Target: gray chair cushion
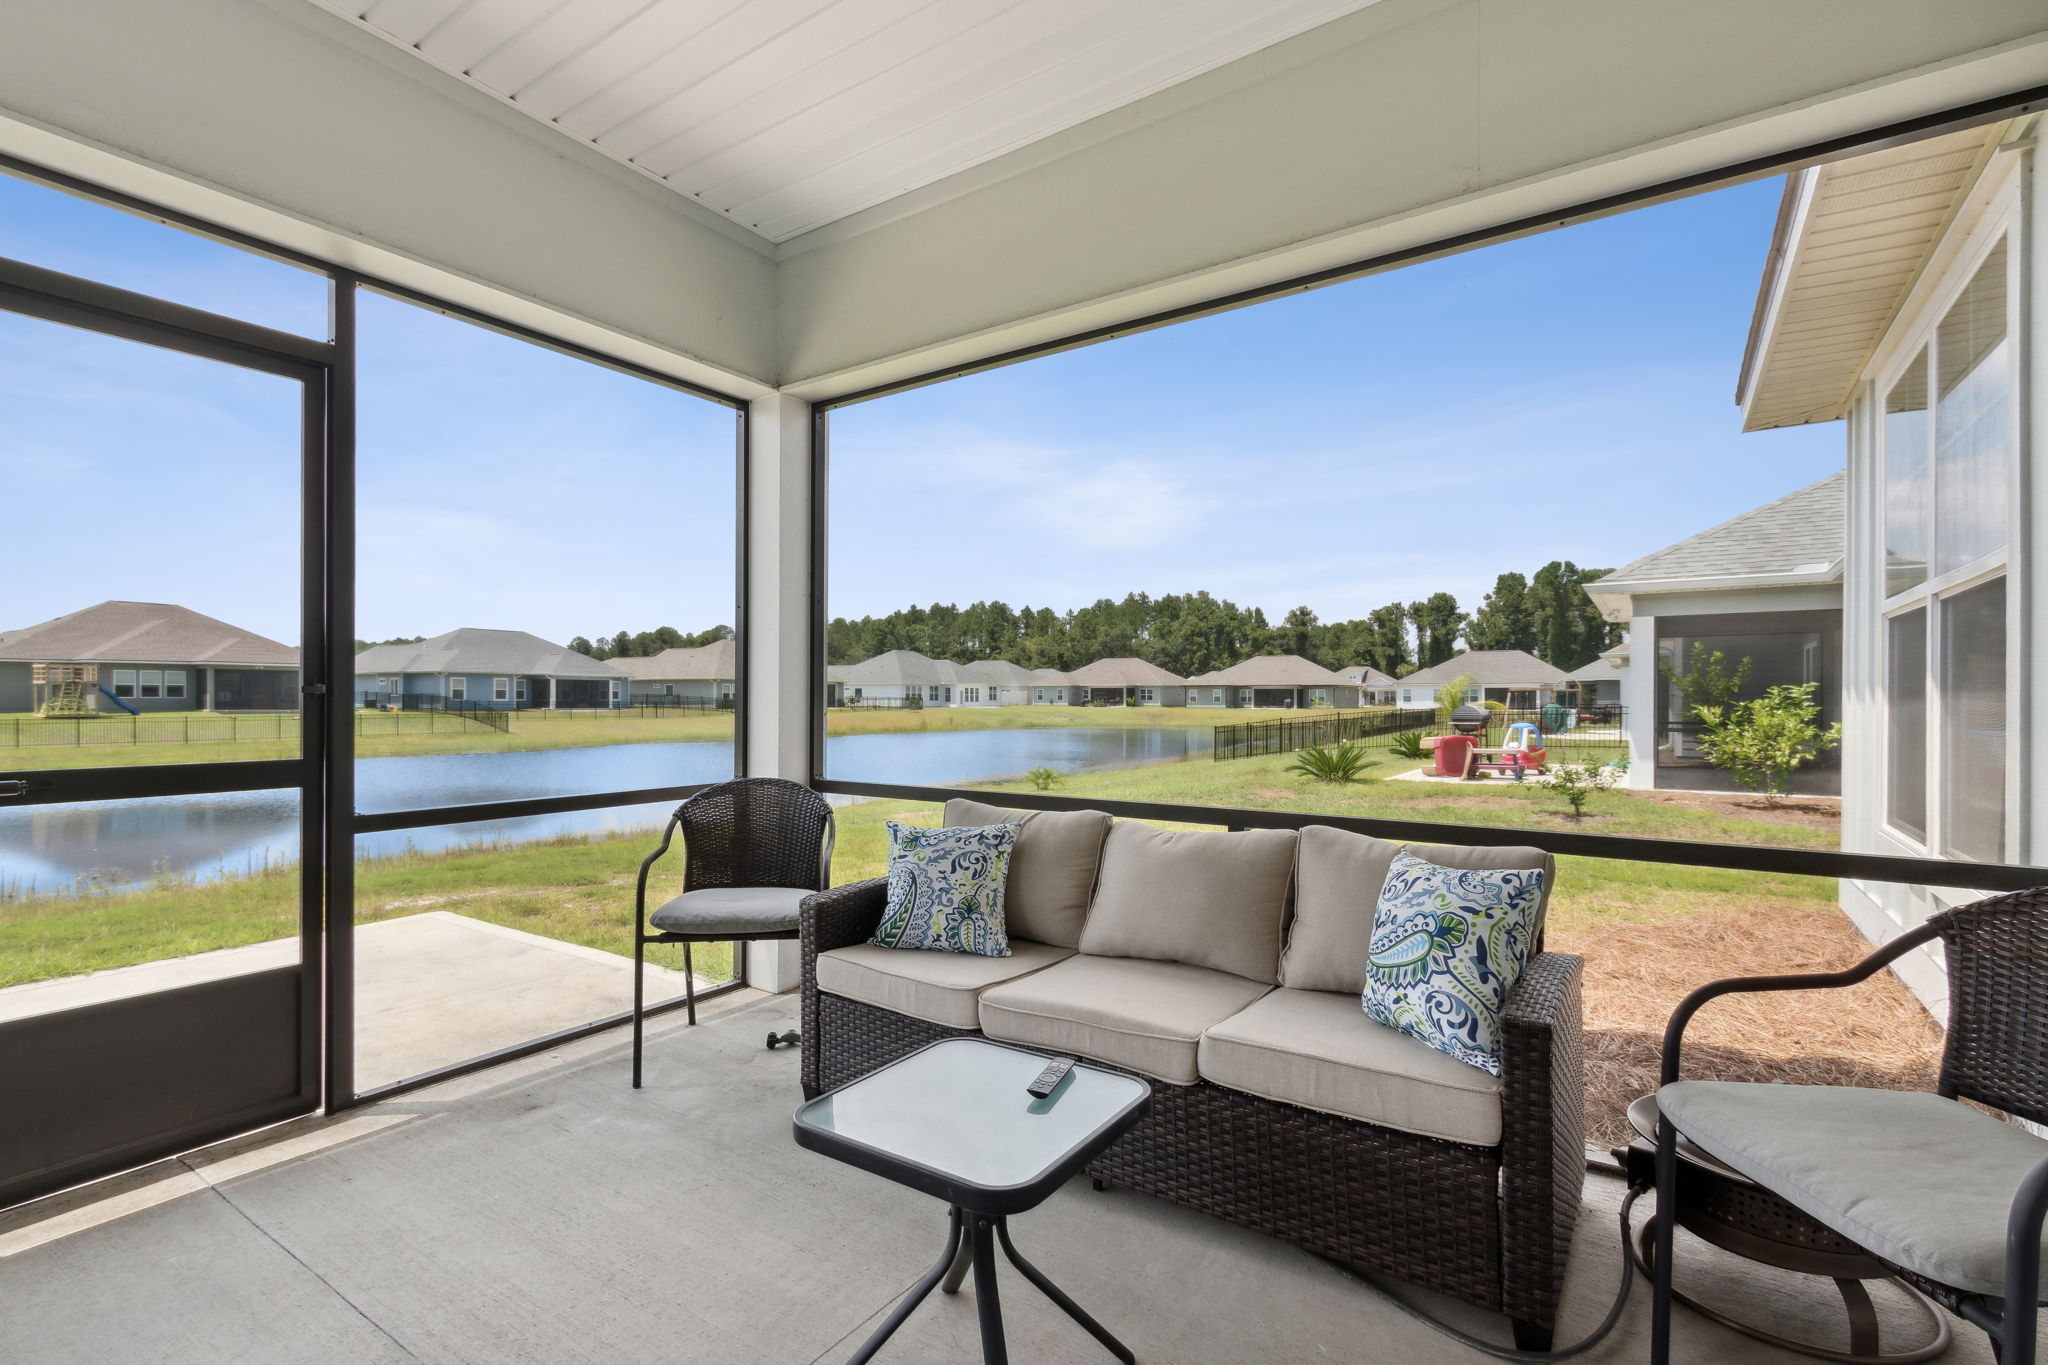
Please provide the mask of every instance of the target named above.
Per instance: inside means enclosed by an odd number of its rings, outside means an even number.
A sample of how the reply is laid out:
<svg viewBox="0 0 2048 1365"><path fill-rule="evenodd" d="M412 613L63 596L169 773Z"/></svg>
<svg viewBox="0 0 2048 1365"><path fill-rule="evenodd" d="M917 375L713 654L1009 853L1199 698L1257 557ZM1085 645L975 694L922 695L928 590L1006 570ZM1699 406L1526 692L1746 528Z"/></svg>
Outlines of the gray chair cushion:
<svg viewBox="0 0 2048 1365"><path fill-rule="evenodd" d="M801 902L815 891L804 889L777 888L719 888L688 892L660 906L650 917L651 926L665 932L699 935L772 933L797 930Z"/></svg>
<svg viewBox="0 0 2048 1365"><path fill-rule="evenodd" d="M1841 1087L1681 1081L1659 1090L1660 1111L1699 1147L1881 1258L1928 1279L1969 1292L2002 1296L2008 1211L2025 1174L2048 1157L2048 1144L2023 1129L1937 1095Z"/></svg>
<svg viewBox="0 0 2048 1365"><path fill-rule="evenodd" d="M1283 928L1292 880L1297 839L1294 831L1256 830L1235 833L1171 832L1128 821L1117 821L1106 841L1096 892L1079 944L1084 955L1169 961L1218 970L1270 985L1276 983Z"/></svg>
<svg viewBox="0 0 2048 1365"><path fill-rule="evenodd" d="M815 966L818 989L827 993L952 1028L979 1030L978 997L984 989L1046 968L1071 956L1073 950L1011 937L1009 957L985 957L973 954L888 948L866 943L819 953Z"/></svg>
<svg viewBox="0 0 2048 1365"><path fill-rule="evenodd" d="M956 797L945 804L944 824L954 827L1012 823L1021 825L1011 859L1004 899L1004 914L1009 934L1070 949L1078 945L1112 818L1096 811L1052 812L1007 809Z"/></svg>
<svg viewBox="0 0 2048 1365"><path fill-rule="evenodd" d="M1264 996L1207 1030L1199 1044L1198 1065L1202 1079L1258 1096L1424 1136L1480 1146L1497 1146L1502 1134L1501 1080L1365 1016L1356 995L1282 988Z"/></svg>
<svg viewBox="0 0 2048 1365"><path fill-rule="evenodd" d="M980 1027L990 1038L1105 1062L1182 1086L1196 1083L1198 1042L1206 1029L1243 1009L1271 987L1228 973L1173 962L1089 956L1084 953L1032 974L982 991L979 1003Z"/></svg>

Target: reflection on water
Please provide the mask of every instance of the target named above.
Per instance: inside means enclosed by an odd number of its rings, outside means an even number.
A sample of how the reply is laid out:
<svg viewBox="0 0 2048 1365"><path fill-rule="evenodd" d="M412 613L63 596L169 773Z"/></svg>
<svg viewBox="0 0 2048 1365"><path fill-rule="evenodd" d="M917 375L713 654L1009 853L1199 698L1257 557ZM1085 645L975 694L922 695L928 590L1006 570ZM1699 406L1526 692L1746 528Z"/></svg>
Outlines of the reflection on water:
<svg viewBox="0 0 2048 1365"><path fill-rule="evenodd" d="M263 791L0 810L0 895L135 887L158 877L206 879L298 858L298 793ZM358 807L368 813L717 781L731 771L731 746L723 741L359 760L357 767ZM1207 755L1211 733L1199 728L999 730L835 737L827 741L827 772L842 779L905 784L938 784L1014 774L1042 764L1063 772L1139 766ZM658 804L369 834L357 838L358 853L374 856L451 848L483 839L513 841L644 827L661 822L670 807Z"/></svg>

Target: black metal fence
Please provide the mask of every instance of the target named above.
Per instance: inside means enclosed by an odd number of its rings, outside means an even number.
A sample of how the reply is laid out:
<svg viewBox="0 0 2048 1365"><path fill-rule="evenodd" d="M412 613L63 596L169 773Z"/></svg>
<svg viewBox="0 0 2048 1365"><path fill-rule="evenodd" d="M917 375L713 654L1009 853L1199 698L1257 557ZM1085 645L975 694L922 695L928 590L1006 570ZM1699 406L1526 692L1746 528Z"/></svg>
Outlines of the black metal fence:
<svg viewBox="0 0 2048 1365"><path fill-rule="evenodd" d="M226 743L295 740L300 732L301 715L294 711L275 712L193 713L146 713L140 716L108 715L65 717L0 717L0 747L81 747L126 746L154 743Z"/></svg>
<svg viewBox="0 0 2048 1365"><path fill-rule="evenodd" d="M1222 760L1291 752L1310 746L1354 742L1373 751L1391 751L1400 735L1433 736L1454 732L1433 708L1304 714L1286 718L1215 727L1212 758ZM1491 747L1503 743L1508 726L1521 722L1535 724L1542 732L1545 749L1589 756L1599 752L1622 756L1627 750L1625 708L1615 704L1572 708L1560 705L1535 709L1491 711L1482 742Z"/></svg>
<svg viewBox="0 0 2048 1365"><path fill-rule="evenodd" d="M1286 718L1215 726L1212 756L1216 761L1290 752L1306 747L1393 736L1404 731L1418 731L1435 722L1435 710L1399 709L1297 714Z"/></svg>

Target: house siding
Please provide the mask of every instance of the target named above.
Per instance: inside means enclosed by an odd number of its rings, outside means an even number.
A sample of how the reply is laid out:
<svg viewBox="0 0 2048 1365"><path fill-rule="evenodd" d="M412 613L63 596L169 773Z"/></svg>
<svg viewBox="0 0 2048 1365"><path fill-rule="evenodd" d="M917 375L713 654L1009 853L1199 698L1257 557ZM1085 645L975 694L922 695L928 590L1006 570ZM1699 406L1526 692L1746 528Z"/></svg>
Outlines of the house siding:
<svg viewBox="0 0 2048 1365"><path fill-rule="evenodd" d="M0 713L26 712L31 709L33 698L31 678L32 665L25 662L0 662Z"/></svg>

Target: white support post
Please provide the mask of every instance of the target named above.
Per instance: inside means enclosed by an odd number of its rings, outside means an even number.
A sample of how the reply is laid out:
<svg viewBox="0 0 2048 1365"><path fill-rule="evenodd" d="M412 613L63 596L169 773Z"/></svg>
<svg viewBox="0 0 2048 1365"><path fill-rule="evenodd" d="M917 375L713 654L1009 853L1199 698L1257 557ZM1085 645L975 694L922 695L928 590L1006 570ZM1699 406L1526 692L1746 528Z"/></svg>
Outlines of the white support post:
<svg viewBox="0 0 2048 1365"><path fill-rule="evenodd" d="M747 656L747 767L749 776L773 776L806 782L810 776L810 731L815 681L812 675L811 512L812 409L809 403L781 394L753 400L749 412L746 600L739 641ZM748 979L755 987L776 992L795 990L799 983L799 952L794 942L772 941L746 944Z"/></svg>
<svg viewBox="0 0 2048 1365"><path fill-rule="evenodd" d="M1658 696L1662 683L1656 639L1656 618L1638 614L1629 622L1628 637L1631 647L1627 666L1623 671L1621 690L1630 762L1625 786L1645 790L1656 786L1659 735L1656 721Z"/></svg>

